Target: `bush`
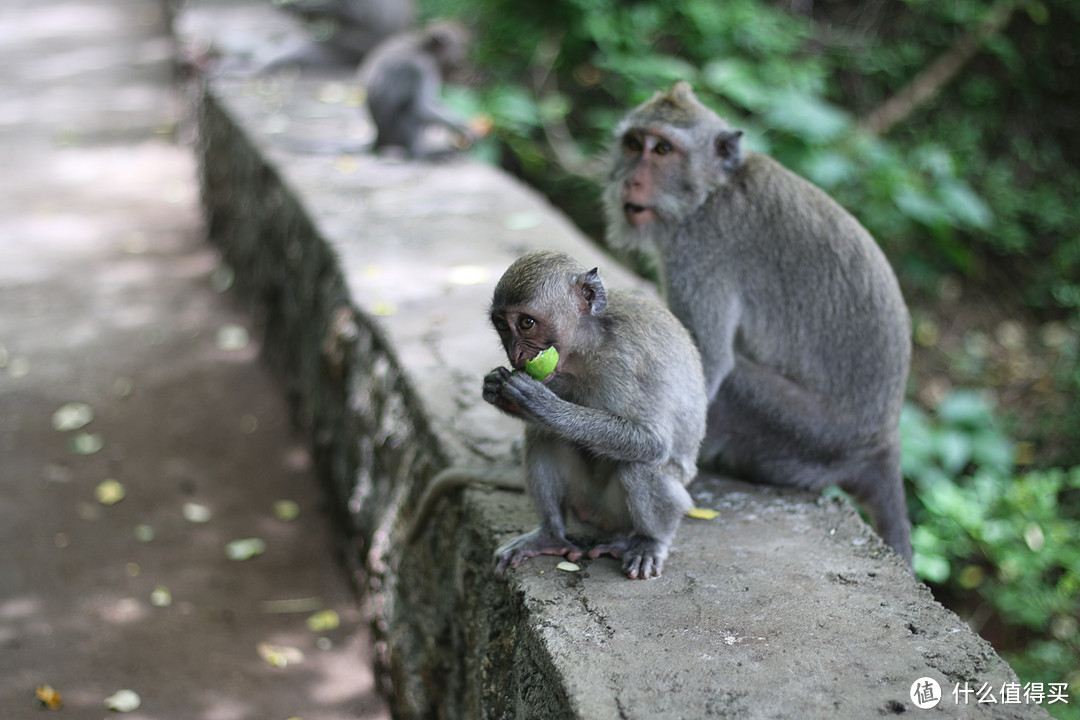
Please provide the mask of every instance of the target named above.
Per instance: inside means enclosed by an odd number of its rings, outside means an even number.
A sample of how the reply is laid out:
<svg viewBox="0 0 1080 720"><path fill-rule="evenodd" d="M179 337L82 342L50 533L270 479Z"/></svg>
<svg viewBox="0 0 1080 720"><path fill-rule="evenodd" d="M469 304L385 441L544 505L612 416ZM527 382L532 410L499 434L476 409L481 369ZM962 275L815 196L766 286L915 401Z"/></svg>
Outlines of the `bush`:
<svg viewBox="0 0 1080 720"><path fill-rule="evenodd" d="M1022 679L1046 682L1069 682L1074 689L1080 684L1080 568L1080 468L1029 471L1015 476L1011 442L1001 431L988 402L978 393L958 391L947 397L932 417L909 405L902 416L903 470L909 485L916 573L942 595L964 603L976 630L988 634ZM1055 705L1047 708L1061 718L1080 718L1080 707Z"/></svg>

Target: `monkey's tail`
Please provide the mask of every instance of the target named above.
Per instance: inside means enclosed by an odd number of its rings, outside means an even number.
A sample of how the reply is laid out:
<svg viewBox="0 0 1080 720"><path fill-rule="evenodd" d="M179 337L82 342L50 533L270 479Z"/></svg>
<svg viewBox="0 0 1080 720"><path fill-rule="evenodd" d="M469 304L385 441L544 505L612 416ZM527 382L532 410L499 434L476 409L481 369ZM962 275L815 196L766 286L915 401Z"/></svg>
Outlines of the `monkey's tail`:
<svg viewBox="0 0 1080 720"><path fill-rule="evenodd" d="M526 490L522 470L519 466L503 465L485 465L481 466L457 466L445 469L436 474L428 484L414 514L407 538L408 543L414 542L428 526L437 504L442 497L457 489L468 486L483 486L522 492Z"/></svg>

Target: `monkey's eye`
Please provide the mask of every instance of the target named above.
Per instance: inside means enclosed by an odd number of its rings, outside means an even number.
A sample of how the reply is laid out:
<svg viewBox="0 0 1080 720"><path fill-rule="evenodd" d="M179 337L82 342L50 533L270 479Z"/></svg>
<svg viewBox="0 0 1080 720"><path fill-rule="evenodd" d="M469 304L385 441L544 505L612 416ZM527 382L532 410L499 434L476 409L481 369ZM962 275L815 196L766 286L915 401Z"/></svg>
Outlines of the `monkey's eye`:
<svg viewBox="0 0 1080 720"><path fill-rule="evenodd" d="M493 317L492 322L497 332L505 332L510 330L509 325L503 318L499 317Z"/></svg>
<svg viewBox="0 0 1080 720"><path fill-rule="evenodd" d="M536 323L535 319L528 316L522 316L518 321L518 325L519 329L524 330L529 330L533 328Z"/></svg>
<svg viewBox="0 0 1080 720"><path fill-rule="evenodd" d="M643 151L643 145L641 141L638 137L630 135L625 135L623 142L624 147L628 150L635 153Z"/></svg>
<svg viewBox="0 0 1080 720"><path fill-rule="evenodd" d="M663 156L669 154L673 149L672 145L666 141L658 141L654 147L654 153L658 155Z"/></svg>

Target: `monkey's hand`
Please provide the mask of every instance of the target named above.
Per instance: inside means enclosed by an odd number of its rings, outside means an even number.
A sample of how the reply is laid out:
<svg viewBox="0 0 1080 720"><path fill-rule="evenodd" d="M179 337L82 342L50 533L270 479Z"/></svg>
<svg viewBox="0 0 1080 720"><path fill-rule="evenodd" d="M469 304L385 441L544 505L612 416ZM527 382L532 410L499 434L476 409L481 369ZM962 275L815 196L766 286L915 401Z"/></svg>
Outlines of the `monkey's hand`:
<svg viewBox="0 0 1080 720"><path fill-rule="evenodd" d="M627 539L599 545L591 549L588 554L591 559L603 554L609 554L616 558L623 560L622 569L629 579L647 579L661 576L663 564L668 554L668 544L653 538L636 535Z"/></svg>
<svg viewBox="0 0 1080 720"><path fill-rule="evenodd" d="M564 536L551 531L542 526L530 532L520 536L501 546L495 552L496 565L495 570L497 576L502 577L507 569L516 569L524 560L541 555L565 556L568 560L575 561L584 556L584 551L571 542Z"/></svg>
<svg viewBox="0 0 1080 720"><path fill-rule="evenodd" d="M498 367L484 378L483 397L485 401L510 414L525 420L535 420L543 407L552 401L558 399L554 393L542 384L523 372L512 373L504 367Z"/></svg>

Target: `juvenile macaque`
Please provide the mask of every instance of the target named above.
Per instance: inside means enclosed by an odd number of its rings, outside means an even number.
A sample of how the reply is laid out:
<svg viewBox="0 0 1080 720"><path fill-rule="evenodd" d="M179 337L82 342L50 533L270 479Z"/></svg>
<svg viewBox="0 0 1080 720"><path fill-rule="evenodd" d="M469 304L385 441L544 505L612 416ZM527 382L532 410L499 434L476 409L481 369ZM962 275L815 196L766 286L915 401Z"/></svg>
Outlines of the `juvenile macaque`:
<svg viewBox="0 0 1080 720"><path fill-rule="evenodd" d="M605 533L600 543L587 551L591 558L607 553L622 559L623 572L631 578L659 577L683 513L692 506L685 485L695 477L697 456L705 428L706 400L699 356L691 337L674 316L658 302L628 292L606 291L595 269L586 270L564 253L534 252L513 263L496 286L490 315L514 372L498 367L484 379L483 398L503 411L526 422L524 452L527 488L541 517L540 527L501 546L495 554L498 575L539 554L563 555L574 561L587 552L567 536L567 513ZM522 371L528 361L551 346L557 348L559 359L554 371L540 382Z"/></svg>
<svg viewBox="0 0 1080 720"><path fill-rule="evenodd" d="M421 31L403 34L390 38L374 49L359 71L359 81L366 89L367 106L377 130L374 148L402 147L410 158L418 158L436 154L425 146L425 131L432 125L441 125L460 135L468 144L474 137L464 123L442 104L440 96L443 81L450 79L464 67L470 40L468 31L462 25L449 21L433 23Z"/></svg>
<svg viewBox="0 0 1080 720"><path fill-rule="evenodd" d="M898 424L910 360L910 320L897 281L885 257L867 230L822 191L766 156L741 150L739 132L701 103L686 82L678 82L629 113L617 127L604 201L610 243L655 249L661 262L665 294L671 311L688 327L700 348L710 404L708 436L723 467L748 479L817 490L837 484L867 508L881 537L910 563L909 525L901 476Z"/></svg>

